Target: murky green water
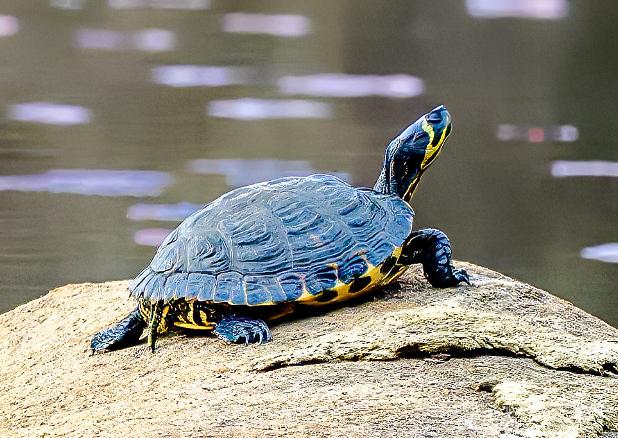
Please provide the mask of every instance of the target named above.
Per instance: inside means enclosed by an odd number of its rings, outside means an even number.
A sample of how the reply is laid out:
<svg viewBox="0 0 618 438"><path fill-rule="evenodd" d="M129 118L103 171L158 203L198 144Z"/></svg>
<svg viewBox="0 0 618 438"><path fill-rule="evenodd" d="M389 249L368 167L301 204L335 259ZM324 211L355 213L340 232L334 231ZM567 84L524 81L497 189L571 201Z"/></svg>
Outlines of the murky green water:
<svg viewBox="0 0 618 438"><path fill-rule="evenodd" d="M412 120L441 102L453 113L454 128L446 150L422 182L414 201L418 226L436 226L450 234L456 257L482 264L553 292L618 327L618 264L598 260L599 248L581 254L582 249L618 241L618 179L614 176L552 177L552 163L561 159L576 167L589 160L604 160L591 173L611 174L618 159L617 90L618 57L613 42L618 9L611 0L591 2L542 1L536 9L528 1L517 11L499 10L503 2L461 1L371 1L301 2L186 1L140 0L52 0L48 2L0 2L0 313L45 293L49 288L67 283L128 278L136 275L152 256L156 242L197 204L208 202L235 186L288 174L336 171L355 185L372 185L378 173L385 144ZM481 17L488 14L511 15L503 18ZM618 257L610 247L609 260ZM341 74L370 76L315 76Z"/></svg>

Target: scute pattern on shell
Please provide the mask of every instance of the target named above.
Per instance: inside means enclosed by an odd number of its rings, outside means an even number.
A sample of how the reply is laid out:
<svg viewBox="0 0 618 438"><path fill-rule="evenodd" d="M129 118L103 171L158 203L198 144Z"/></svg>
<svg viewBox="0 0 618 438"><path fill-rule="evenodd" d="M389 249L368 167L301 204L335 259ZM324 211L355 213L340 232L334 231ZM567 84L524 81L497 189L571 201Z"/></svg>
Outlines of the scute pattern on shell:
<svg viewBox="0 0 618 438"><path fill-rule="evenodd" d="M309 177L283 178L236 189L220 197L186 219L161 245L149 266L128 287L134 297L151 301L181 299L207 301L237 305L256 305L294 301L302 294L303 286L312 294L316 295L340 281L349 283L367 270L367 263L378 266L391 255L395 247L401 246L411 231L413 215L411 208L398 197L379 194L369 189L358 189L331 175L313 175Z"/></svg>

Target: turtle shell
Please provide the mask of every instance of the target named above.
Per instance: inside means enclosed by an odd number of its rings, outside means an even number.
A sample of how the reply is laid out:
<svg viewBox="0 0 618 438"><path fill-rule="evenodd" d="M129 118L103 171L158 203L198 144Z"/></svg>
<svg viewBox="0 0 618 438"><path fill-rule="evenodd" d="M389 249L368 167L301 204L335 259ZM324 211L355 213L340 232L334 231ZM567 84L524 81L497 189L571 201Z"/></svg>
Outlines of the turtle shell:
<svg viewBox="0 0 618 438"><path fill-rule="evenodd" d="M382 265L401 246L412 230L413 210L399 197L381 194L365 188L358 189L331 175L313 175L308 177L283 178L236 189L220 197L186 219L162 243L150 264L129 286L132 295L138 299L167 302L180 299L253 306L274 304L316 297L339 284L350 284L371 269Z"/></svg>

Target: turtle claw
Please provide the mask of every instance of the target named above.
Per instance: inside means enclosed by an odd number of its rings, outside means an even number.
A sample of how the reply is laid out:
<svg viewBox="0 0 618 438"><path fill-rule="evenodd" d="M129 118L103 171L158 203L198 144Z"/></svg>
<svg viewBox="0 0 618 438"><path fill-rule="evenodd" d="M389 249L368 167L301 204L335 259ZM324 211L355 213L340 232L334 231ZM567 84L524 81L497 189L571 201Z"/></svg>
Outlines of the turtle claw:
<svg viewBox="0 0 618 438"><path fill-rule="evenodd" d="M451 265L446 267L428 275L426 271L426 276L432 286L442 288L455 287L462 283L471 284L468 273L464 269L459 270L453 269Z"/></svg>
<svg viewBox="0 0 618 438"><path fill-rule="evenodd" d="M225 316L216 326L213 332L216 336L225 341L230 343L247 345L255 343L260 344L270 341L272 337L270 330L264 321L247 317L232 316Z"/></svg>
<svg viewBox="0 0 618 438"><path fill-rule="evenodd" d="M453 276L456 282L457 282L456 285L463 282L467 283L470 287L472 285L470 281L469 275L466 270L461 269L459 270L454 270L453 272Z"/></svg>

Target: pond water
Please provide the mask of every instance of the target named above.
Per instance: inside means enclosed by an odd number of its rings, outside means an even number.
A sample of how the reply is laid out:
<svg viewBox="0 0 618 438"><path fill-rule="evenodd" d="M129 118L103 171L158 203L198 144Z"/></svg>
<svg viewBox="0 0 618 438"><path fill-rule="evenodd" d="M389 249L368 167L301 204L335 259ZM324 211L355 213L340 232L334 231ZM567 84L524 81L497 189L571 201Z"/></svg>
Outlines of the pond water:
<svg viewBox="0 0 618 438"><path fill-rule="evenodd" d="M409 123L441 102L453 113L453 132L443 154L423 180L413 202L417 227L432 226L443 229L452 239L455 257L492 268L547 290L618 326L618 127L616 123L618 56L614 43L618 9L613 1L571 2L564 0L461 0L373 1L312 2L189 0L59 0L20 2L3 0L0 9L0 313L67 283L132 278L148 263L161 239L188 214L231 188L284 175L334 173L355 185L372 186L377 177L386 143Z"/></svg>

